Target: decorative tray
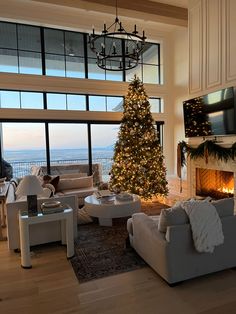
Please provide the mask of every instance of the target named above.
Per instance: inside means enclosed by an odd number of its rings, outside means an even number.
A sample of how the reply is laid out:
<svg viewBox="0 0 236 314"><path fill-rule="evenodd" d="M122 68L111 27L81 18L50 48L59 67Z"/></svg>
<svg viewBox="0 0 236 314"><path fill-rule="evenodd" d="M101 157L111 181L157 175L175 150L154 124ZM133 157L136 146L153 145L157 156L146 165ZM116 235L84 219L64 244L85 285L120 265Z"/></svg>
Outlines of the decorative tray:
<svg viewBox="0 0 236 314"><path fill-rule="evenodd" d="M59 201L48 201L41 204L42 209L43 208L55 208L60 206L61 204L61 202Z"/></svg>

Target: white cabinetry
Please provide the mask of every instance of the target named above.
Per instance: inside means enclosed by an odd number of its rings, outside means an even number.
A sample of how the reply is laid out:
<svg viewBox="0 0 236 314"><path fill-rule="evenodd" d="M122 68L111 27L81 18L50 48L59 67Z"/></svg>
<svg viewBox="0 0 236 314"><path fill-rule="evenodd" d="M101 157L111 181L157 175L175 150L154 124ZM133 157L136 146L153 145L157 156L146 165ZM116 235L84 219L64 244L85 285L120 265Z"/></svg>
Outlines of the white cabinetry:
<svg viewBox="0 0 236 314"><path fill-rule="evenodd" d="M202 32L202 4L200 0L196 5L189 10L189 67L189 87L190 93L196 93L202 90L202 73L203 57L202 52L203 54L203 50L202 43L203 45Z"/></svg>
<svg viewBox="0 0 236 314"><path fill-rule="evenodd" d="M226 39L226 63L225 61L226 67L226 82L230 82L234 80L236 81L236 16L235 18L236 10L236 1L234 0L225 0L225 9Z"/></svg>
<svg viewBox="0 0 236 314"><path fill-rule="evenodd" d="M204 31L205 39L204 37L205 51L205 63L204 61L205 68L203 73L205 73L204 82L205 88L208 89L212 87L221 85L222 81L222 16L221 12L222 0L208 0L204 2L203 13L204 27Z"/></svg>
<svg viewBox="0 0 236 314"><path fill-rule="evenodd" d="M228 86L236 84L236 21L235 17L236 7L236 0L190 0L189 15L189 94L202 94L206 91L219 89Z"/></svg>

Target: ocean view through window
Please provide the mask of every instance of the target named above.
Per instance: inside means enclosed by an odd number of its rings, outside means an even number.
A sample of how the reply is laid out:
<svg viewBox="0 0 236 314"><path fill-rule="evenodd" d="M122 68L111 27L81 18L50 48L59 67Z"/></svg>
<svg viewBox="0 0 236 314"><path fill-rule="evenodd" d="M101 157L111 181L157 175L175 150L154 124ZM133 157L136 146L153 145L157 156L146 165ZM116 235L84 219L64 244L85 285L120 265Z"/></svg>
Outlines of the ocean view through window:
<svg viewBox="0 0 236 314"><path fill-rule="evenodd" d="M13 177L22 177L31 173L31 167L35 165L38 166L46 166L46 159L44 156L44 150L4 150L4 159L12 165L13 171ZM51 165L55 164L59 164L88 163L87 153L87 149L55 149L52 150L54 158L51 161ZM93 148L93 163L100 163L102 166L102 177L104 181L107 181L109 177L109 172L111 167L113 154L113 147L102 147L98 148Z"/></svg>
<svg viewBox="0 0 236 314"><path fill-rule="evenodd" d="M94 125L65 123L61 124L55 123L51 123L48 125L44 123L2 123L2 156L12 167L14 177L20 177L31 174L31 166L48 166L47 153L47 147L46 143L49 143L49 162L50 166L57 164L73 164L78 163L89 164L90 153L91 151L91 162L101 164L103 181L109 181L109 174L112 162L113 153L113 149L117 136L119 125L110 124L104 125L105 124ZM91 138L89 141L87 128L92 127ZM48 127L48 141L46 140L47 134L44 127ZM93 143L90 147L88 143Z"/></svg>

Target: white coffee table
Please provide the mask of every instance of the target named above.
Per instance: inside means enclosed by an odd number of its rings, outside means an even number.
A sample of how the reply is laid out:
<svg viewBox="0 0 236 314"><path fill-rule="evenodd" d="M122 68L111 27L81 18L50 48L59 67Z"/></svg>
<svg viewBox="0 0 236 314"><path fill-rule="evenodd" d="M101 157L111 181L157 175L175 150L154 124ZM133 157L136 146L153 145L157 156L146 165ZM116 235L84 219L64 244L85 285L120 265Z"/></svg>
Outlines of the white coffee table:
<svg viewBox="0 0 236 314"><path fill-rule="evenodd" d="M85 203L85 208L88 214L93 217L98 217L100 226L112 226L112 218L128 217L135 213L140 211L141 207L141 203L140 199L138 195L132 195L132 199L128 200L119 200L114 196L112 202L107 202L103 199L97 199L95 195L87 196L84 201Z"/></svg>

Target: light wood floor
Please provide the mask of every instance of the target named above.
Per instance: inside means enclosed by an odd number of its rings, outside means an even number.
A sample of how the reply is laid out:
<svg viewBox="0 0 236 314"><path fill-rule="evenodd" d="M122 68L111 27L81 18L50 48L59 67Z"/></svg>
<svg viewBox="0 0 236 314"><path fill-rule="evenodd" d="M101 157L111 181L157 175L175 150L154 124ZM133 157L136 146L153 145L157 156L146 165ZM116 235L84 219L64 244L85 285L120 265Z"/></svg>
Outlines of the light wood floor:
<svg viewBox="0 0 236 314"><path fill-rule="evenodd" d="M185 282L178 286L171 288L155 273L148 267L142 269L81 284L77 281L69 262L66 258L66 249L62 246L42 246L32 257L33 269L25 270L20 267L20 255L16 253L10 253L7 248L7 242L1 240L0 245L0 314L34 314L73 313L134 314L147 314L151 313L158 314L227 314L236 313L236 270L229 270Z"/></svg>

